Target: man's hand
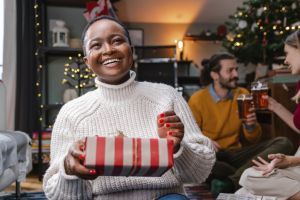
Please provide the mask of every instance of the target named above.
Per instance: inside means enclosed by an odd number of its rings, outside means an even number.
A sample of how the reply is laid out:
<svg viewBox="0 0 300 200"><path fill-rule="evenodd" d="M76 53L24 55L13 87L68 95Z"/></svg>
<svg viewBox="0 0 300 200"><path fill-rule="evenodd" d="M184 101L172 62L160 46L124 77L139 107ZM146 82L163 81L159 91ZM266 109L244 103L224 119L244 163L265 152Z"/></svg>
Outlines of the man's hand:
<svg viewBox="0 0 300 200"><path fill-rule="evenodd" d="M174 142L174 151L172 152L176 153L179 150L180 146L180 144L184 135L184 126L180 119L176 114L174 111L167 111L162 113L157 116L157 121L158 131L159 137L164 138L172 139Z"/></svg>
<svg viewBox="0 0 300 200"><path fill-rule="evenodd" d="M255 126L257 122L256 113L254 111L255 109L254 108L250 108L249 110L251 113L247 115L246 119L243 119L243 122L245 125L250 127L251 126Z"/></svg>

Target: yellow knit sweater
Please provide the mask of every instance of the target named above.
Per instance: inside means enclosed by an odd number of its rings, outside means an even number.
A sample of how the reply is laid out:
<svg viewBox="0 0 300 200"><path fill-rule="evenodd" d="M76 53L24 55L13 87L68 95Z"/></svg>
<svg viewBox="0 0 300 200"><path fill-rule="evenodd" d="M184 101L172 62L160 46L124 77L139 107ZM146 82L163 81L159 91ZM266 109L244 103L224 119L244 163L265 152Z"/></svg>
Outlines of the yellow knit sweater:
<svg viewBox="0 0 300 200"><path fill-rule="evenodd" d="M248 130L243 126L240 118L239 120L237 103L236 99L239 94L250 94L247 90L243 88L237 88L232 91L233 97L234 98L222 99L219 101L215 102L209 91L209 86L205 88L198 91L192 95L188 103L191 109L195 119L203 134L215 141L220 145L222 150L237 150L241 148L240 137L242 131L244 133L244 137L248 142L252 143L259 142L261 135L261 126L257 123L254 129Z"/></svg>

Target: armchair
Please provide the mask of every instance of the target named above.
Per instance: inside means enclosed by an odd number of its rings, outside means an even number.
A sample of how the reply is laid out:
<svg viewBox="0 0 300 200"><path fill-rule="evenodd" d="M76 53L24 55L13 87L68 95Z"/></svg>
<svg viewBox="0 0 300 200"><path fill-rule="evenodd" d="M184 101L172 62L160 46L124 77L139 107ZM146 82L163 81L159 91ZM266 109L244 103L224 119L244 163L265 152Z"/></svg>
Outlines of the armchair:
<svg viewBox="0 0 300 200"><path fill-rule="evenodd" d="M4 83L0 79L0 191L1 191L16 181L16 196L18 200L20 197L20 182L25 180L27 174L31 171L32 167L31 150L31 139L26 133L18 131L10 131L6 130L6 106L5 102L6 100Z"/></svg>

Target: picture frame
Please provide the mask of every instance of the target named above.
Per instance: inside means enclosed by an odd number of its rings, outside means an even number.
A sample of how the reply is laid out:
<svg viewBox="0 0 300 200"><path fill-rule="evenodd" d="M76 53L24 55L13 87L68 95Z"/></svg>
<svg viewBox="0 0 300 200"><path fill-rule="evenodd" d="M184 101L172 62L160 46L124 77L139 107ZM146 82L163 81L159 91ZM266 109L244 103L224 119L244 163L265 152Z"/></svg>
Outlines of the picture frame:
<svg viewBox="0 0 300 200"><path fill-rule="evenodd" d="M136 29L128 29L129 35L133 46L143 46L144 44L144 33L143 29L139 28L134 28Z"/></svg>

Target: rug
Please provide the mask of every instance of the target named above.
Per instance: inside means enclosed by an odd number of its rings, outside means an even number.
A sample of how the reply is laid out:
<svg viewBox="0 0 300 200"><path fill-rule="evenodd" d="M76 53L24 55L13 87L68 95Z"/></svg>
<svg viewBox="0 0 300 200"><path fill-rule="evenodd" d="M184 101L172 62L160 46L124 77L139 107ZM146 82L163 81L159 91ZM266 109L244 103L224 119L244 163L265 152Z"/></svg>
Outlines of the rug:
<svg viewBox="0 0 300 200"><path fill-rule="evenodd" d="M187 184L183 186L187 197L191 200L215 200L212 195L207 185L205 184L196 185L192 184Z"/></svg>
<svg viewBox="0 0 300 200"><path fill-rule="evenodd" d="M21 196L21 200L47 200L47 198L45 196L44 192L30 192L26 193L22 193ZM10 194L6 195L0 196L0 200L16 200L16 198L15 194Z"/></svg>
<svg viewBox="0 0 300 200"><path fill-rule="evenodd" d="M191 200L215 200L210 192L208 187L204 184L198 185L194 185L188 184L184 186L184 189L187 197ZM21 200L47 200L44 193L42 192L28 192L26 193L22 193L21 196ZM6 194L8 195L4 195L0 196L0 200L15 200L16 198L15 194Z"/></svg>

